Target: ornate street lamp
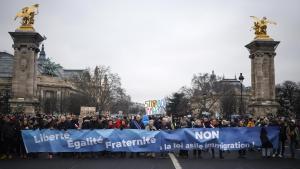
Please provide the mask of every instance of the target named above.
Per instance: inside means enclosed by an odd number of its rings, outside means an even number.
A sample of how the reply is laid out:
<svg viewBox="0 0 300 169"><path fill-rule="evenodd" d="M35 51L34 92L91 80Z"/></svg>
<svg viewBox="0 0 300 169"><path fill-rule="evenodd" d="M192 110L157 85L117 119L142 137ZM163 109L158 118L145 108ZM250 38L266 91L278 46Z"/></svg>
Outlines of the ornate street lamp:
<svg viewBox="0 0 300 169"><path fill-rule="evenodd" d="M239 78L240 82L241 87L240 85L241 88L241 91L240 100L241 98L240 103L240 116L242 114L243 108L243 100L242 95L243 89L243 85L244 75L243 77L242 73L241 72Z"/></svg>

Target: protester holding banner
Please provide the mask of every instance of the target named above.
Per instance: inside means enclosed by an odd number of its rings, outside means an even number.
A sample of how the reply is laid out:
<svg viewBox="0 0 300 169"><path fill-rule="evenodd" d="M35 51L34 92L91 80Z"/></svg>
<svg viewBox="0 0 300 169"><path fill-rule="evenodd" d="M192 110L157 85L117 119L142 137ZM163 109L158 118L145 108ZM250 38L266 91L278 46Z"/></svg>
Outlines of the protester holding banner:
<svg viewBox="0 0 300 169"><path fill-rule="evenodd" d="M160 128L160 130L172 130L173 129L171 124L168 120L168 118L164 117L163 117L161 121Z"/></svg>
<svg viewBox="0 0 300 169"><path fill-rule="evenodd" d="M240 120L238 126L239 127L247 127L247 126L251 127L252 126L252 122L250 121L251 122L245 123L244 120ZM241 149L239 150L238 151L238 157L241 158L245 158L246 154L246 149ZM249 123L249 125L247 124Z"/></svg>
<svg viewBox="0 0 300 169"><path fill-rule="evenodd" d="M60 130L66 130L70 128L72 127L68 124L70 123L66 121L66 117L65 116L61 116L58 123L57 128Z"/></svg>
<svg viewBox="0 0 300 169"><path fill-rule="evenodd" d="M141 119L141 116L140 115L136 115L132 121L131 120L130 127L132 129L144 129L145 127Z"/></svg>
<svg viewBox="0 0 300 169"><path fill-rule="evenodd" d="M65 155L67 151L71 155L85 152L89 158L93 151L104 152L112 152L117 155L115 152L123 152L120 157L124 157L125 152L146 152L147 157L153 157L153 152L161 153L163 156L167 156L167 152L175 152L181 150L181 157L186 157L182 152L193 151L194 156L202 157L206 150L210 150L212 157L214 157L215 153L214 149L219 150L219 157L223 157L223 150L245 150L260 148L262 145L264 156L270 156L272 151L271 143L274 148L281 144L280 149L281 156L284 156L284 149L282 149L282 143L278 143L278 140L284 143L287 137L292 154L291 157L294 157L293 150L295 150L295 145L299 137L299 130L292 119L288 125L283 121L273 129L268 126L274 126L276 119L267 120L266 118L260 118L259 122L255 123L255 119L248 119L234 120L231 123L224 119L219 122L217 119L201 118L197 118L193 124L193 129L188 128L194 118L186 117L180 122L181 129L174 130L168 116L150 117L149 125L145 128L141 120L141 116L137 115L133 120L127 122L126 118L115 118L102 116L80 117L68 115L64 116L40 115L33 116L23 115L6 115L0 117L0 158L5 159L17 156L24 158L37 156L41 152L46 152L53 156L53 152L59 152L56 157ZM17 139L22 129L22 138L27 148L22 147L23 143ZM213 138L218 141L212 143L208 141ZM207 136L208 140L196 142L197 140L205 139ZM136 130L125 130L129 127ZM253 123L260 126L253 127ZM175 142L168 142L170 138ZM82 123L78 121L82 118ZM266 122L271 124L266 126ZM182 133L177 131L182 129ZM189 139L194 137L194 141ZM173 147L176 143L178 147ZM89 129L84 131L80 129ZM29 155L30 152L35 153ZM155 128L160 130L155 131ZM280 139L276 140L277 136Z"/></svg>
<svg viewBox="0 0 300 169"><path fill-rule="evenodd" d="M109 119L108 122L107 129L112 129L117 128L116 125L115 121L114 121L111 119Z"/></svg>
<svg viewBox="0 0 300 169"><path fill-rule="evenodd" d="M166 117L163 117L162 119L161 117L161 121L159 130L166 131L168 130L172 130L172 127L170 123L169 123L167 118ZM167 152L163 152L159 155L163 158L166 158L167 156Z"/></svg>
<svg viewBox="0 0 300 169"><path fill-rule="evenodd" d="M253 119L251 118L250 118L247 123L247 127L255 127L255 124Z"/></svg>
<svg viewBox="0 0 300 169"><path fill-rule="evenodd" d="M150 131L156 131L157 130L155 126L154 125L154 120L152 119L150 120L149 120L148 124L145 128L145 130ZM147 153L146 156L151 158L155 158L155 153L153 152L149 152L151 153Z"/></svg>
<svg viewBox="0 0 300 169"><path fill-rule="evenodd" d="M118 125L115 127L120 129L121 129L121 130L129 128L128 127L128 125L126 119L120 119L120 121Z"/></svg>
<svg viewBox="0 0 300 169"><path fill-rule="evenodd" d="M262 146L261 145L262 149L262 157L265 158L269 158L271 157L273 145L268 137L266 128L269 124L269 121L266 117L263 122L261 124L262 128L261 126L260 138Z"/></svg>
<svg viewBox="0 0 300 169"><path fill-rule="evenodd" d="M200 149L194 149L193 152L193 154L195 158L200 158L198 159L202 158L202 150ZM203 128L203 125L201 119L196 119L195 124L194 126L193 124L193 128Z"/></svg>
<svg viewBox="0 0 300 169"><path fill-rule="evenodd" d="M132 121L131 120L130 127L132 129L137 129L142 130L140 129L145 129L145 127L141 119L141 116L140 115L136 115ZM139 158L140 154L139 152L135 153L131 153L130 157L133 158L134 154L136 154L137 158L138 156Z"/></svg>
<svg viewBox="0 0 300 169"><path fill-rule="evenodd" d="M119 124L117 122L116 124L118 124L118 125L116 125L116 128L121 129L119 130L128 129L128 125L126 119L127 118L122 118L124 119L119 119L120 123L119 121ZM126 157L126 152L120 152L120 157Z"/></svg>
<svg viewBox="0 0 300 169"><path fill-rule="evenodd" d="M220 128L221 126L217 120L218 119L213 118L211 121L211 123L208 128ZM221 159L225 158L223 156L223 152L220 148L218 149L219 153L219 158ZM211 148L212 158L215 158L215 152L214 148Z"/></svg>
<svg viewBox="0 0 300 169"><path fill-rule="evenodd" d="M101 123L99 123L97 116L93 116L90 121L90 129L101 129Z"/></svg>
<svg viewBox="0 0 300 169"><path fill-rule="evenodd" d="M183 117L180 121L180 128L189 128L188 123L188 121L186 117ZM179 156L183 158L188 158L188 150L184 150L182 148L179 152Z"/></svg>
<svg viewBox="0 0 300 169"><path fill-rule="evenodd" d="M22 159L26 159L27 157L27 155L23 141L22 139L19 143L20 151L20 156ZM20 120L20 129L23 130L29 130L29 126L27 118L24 118ZM21 138L22 138L21 134L21 130L20 133L19 132Z"/></svg>
<svg viewBox="0 0 300 169"><path fill-rule="evenodd" d="M15 131L13 125L12 121L11 120L8 116L5 116L2 122L1 129L1 134L0 139L2 143L5 146L2 146L3 152L2 151L3 155L0 158L3 159L7 158L10 159L12 158L14 142Z"/></svg>
<svg viewBox="0 0 300 169"><path fill-rule="evenodd" d="M289 143L289 145L291 153L291 158L295 158L295 153L297 141L299 141L299 130L296 125L295 120L291 120L291 121L287 129L287 136Z"/></svg>
<svg viewBox="0 0 300 169"><path fill-rule="evenodd" d="M283 157L284 155L285 148L285 144L287 137L287 133L286 131L287 125L284 121L284 118L279 119L277 118L273 120L272 125L273 126L278 127L279 129L279 139L277 148L274 148L273 151L273 157Z"/></svg>
<svg viewBox="0 0 300 169"><path fill-rule="evenodd" d="M212 128L211 125L211 123L207 117L204 117L203 120L203 127L206 128Z"/></svg>

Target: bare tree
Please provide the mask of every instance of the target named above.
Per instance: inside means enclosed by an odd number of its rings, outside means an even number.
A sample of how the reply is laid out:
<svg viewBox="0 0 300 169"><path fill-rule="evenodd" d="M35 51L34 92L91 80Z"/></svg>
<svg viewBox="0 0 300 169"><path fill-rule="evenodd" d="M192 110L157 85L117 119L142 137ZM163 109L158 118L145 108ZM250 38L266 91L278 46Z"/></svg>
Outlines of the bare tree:
<svg viewBox="0 0 300 169"><path fill-rule="evenodd" d="M279 110L279 114L284 116L289 115L290 115L294 116L298 114L299 117L300 111L300 83L296 84L298 83L291 81L286 81L281 84L278 84L276 87L276 93L277 101L279 102L280 106Z"/></svg>
<svg viewBox="0 0 300 169"><path fill-rule="evenodd" d="M123 111L125 113L129 113L130 109L129 111L131 104L132 106L131 98L130 96L126 94L125 90L121 88L118 88L116 92L115 90L115 95L113 100L112 101L111 108L111 112L113 112L115 113L119 111Z"/></svg>
<svg viewBox="0 0 300 169"><path fill-rule="evenodd" d="M219 84L218 86L217 80L219 79L213 72L212 74L206 73L203 74L199 73L198 75L194 75L192 79L192 87L190 91L191 95L191 103L195 109L197 109L201 111L201 112L205 111L210 112L215 103L217 102L220 96L218 93L219 89Z"/></svg>
<svg viewBox="0 0 300 169"><path fill-rule="evenodd" d="M230 112L236 109L237 104L236 102L236 98L232 98L231 96L235 95L235 91L233 90L237 87L231 84L223 83L222 84L221 77L216 76L213 72L212 74L206 73L200 73L193 76L191 83L191 87L181 87L180 92L185 94L185 95L189 100L189 105L191 106L191 110L194 111L196 110L200 112L213 112L215 107L219 107L224 113ZM230 105L228 105L229 101L230 101ZM228 100L229 96L230 100Z"/></svg>
<svg viewBox="0 0 300 169"><path fill-rule="evenodd" d="M125 90L121 88L121 81L120 77L116 74L112 73L110 67L104 66L96 66L93 72L89 70L85 71L78 76L74 76L73 80L79 90L84 94L89 97L89 105L96 107L98 112L106 111L110 111L113 107L116 108L116 102L125 100L130 102L130 97L125 94Z"/></svg>

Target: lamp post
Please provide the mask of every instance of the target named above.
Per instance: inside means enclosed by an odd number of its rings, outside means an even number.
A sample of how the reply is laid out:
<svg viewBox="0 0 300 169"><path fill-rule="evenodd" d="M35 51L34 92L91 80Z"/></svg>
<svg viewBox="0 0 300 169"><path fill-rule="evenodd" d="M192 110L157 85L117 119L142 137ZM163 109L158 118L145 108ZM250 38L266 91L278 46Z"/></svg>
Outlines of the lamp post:
<svg viewBox="0 0 300 169"><path fill-rule="evenodd" d="M243 84L242 84L244 79L244 75L243 77L242 73L241 72L239 78L240 82L241 87L240 85L241 88L241 91L240 100L241 98L240 103L240 116L242 114L243 108L243 100L242 96L243 88Z"/></svg>

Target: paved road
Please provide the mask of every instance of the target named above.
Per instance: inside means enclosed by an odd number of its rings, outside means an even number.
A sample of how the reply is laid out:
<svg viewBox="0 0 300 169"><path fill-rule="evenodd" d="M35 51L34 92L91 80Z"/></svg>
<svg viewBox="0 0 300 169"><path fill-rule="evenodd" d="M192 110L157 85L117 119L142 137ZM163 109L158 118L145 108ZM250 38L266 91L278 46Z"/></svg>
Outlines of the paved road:
<svg viewBox="0 0 300 169"><path fill-rule="evenodd" d="M110 159L106 158L104 159L79 159L81 160L75 159L58 159L48 160L44 159L34 160L22 160L0 161L0 169L174 169L171 159L141 159L143 158L135 159L128 159L130 158L122 159Z"/></svg>
<svg viewBox="0 0 300 169"><path fill-rule="evenodd" d="M103 157L95 159L83 159L63 158L57 157L51 160L46 159L43 155L39 159L32 159L24 160L20 159L4 160L0 161L0 169L103 169L171 169L175 169L174 162L170 157L165 158L161 158L149 159L143 157L135 158L105 158ZM300 169L300 154L298 150L297 159L287 159L279 158L261 159L259 152L251 152L246 159L237 159L237 152L225 153L225 159L211 159L208 153L204 154L202 159L195 159L193 156L187 159L177 158L176 159L182 169L251 169Z"/></svg>
<svg viewBox="0 0 300 169"><path fill-rule="evenodd" d="M183 169L235 169L300 169L300 160L284 159L267 159L263 160L259 159L237 159L239 160L233 159L224 159L226 160L214 159L215 160L209 159L211 160L179 160L181 165Z"/></svg>

